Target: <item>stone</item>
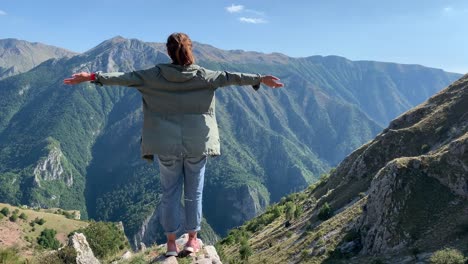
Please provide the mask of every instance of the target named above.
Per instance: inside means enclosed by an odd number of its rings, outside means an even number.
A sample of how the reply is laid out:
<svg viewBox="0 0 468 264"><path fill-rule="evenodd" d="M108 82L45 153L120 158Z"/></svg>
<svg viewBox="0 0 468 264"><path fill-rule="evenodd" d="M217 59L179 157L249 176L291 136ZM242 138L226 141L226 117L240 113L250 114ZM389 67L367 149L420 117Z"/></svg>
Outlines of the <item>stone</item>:
<svg viewBox="0 0 468 264"><path fill-rule="evenodd" d="M127 260L131 258L132 257L132 253L129 251L127 251L122 255L121 260Z"/></svg>
<svg viewBox="0 0 468 264"><path fill-rule="evenodd" d="M77 255L76 259L76 263L79 264L100 264L99 260L95 257L83 233L75 233L74 235L69 238L69 246L73 247L75 250Z"/></svg>

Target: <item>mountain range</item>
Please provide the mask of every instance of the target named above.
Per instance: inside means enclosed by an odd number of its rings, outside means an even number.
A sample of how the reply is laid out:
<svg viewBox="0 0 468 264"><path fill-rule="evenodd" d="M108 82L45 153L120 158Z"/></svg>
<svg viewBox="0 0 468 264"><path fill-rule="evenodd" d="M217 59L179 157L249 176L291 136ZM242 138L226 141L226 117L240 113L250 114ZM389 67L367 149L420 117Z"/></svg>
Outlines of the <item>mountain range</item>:
<svg viewBox="0 0 468 264"><path fill-rule="evenodd" d="M54 58L70 57L79 54L77 53L60 48L35 42L33 43L21 40L13 39L0 39L0 80L10 76L28 71L29 70L43 62L49 59Z"/></svg>
<svg viewBox="0 0 468 264"><path fill-rule="evenodd" d="M217 115L221 133L223 155L209 160L206 176L204 199L204 235L209 242L265 210L267 206L292 192L302 190L336 165L354 150L374 137L395 117L420 103L459 77L460 75L422 66L368 61L352 61L337 56L293 58L277 53L269 54L236 50L226 51L201 43L194 43L194 53L199 65L215 70L225 70L277 75L287 86L276 91L263 88L257 92L249 87L228 87L217 90ZM83 217L112 221L123 221L126 233L135 247L141 242L148 244L163 237L157 222L159 194L158 167L140 160L139 143L142 120L141 97L137 91L122 87L98 87L88 83L69 88L61 83L63 79L78 71L129 71L147 68L169 61L163 44L116 37L105 41L89 51L79 54L67 52L59 56L51 55L48 45L31 57L51 58L37 65L33 63L23 66L24 72L0 80L0 201L16 204L81 210ZM11 54L23 41L3 40L4 54ZM20 59L3 59L7 62L0 67L8 69L22 63ZM32 56L24 52L23 57Z"/></svg>

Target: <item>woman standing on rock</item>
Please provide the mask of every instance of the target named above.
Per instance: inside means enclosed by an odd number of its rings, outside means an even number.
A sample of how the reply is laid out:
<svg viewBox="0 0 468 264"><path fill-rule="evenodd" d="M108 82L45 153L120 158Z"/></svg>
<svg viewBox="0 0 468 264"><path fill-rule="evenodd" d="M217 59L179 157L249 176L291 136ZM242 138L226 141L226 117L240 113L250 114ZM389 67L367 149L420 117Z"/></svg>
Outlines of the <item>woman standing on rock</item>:
<svg viewBox="0 0 468 264"><path fill-rule="evenodd" d="M185 216L185 229L189 237L184 249L189 253L198 251L200 247L197 238L197 233L200 229L202 216L202 197L205 168L207 161L207 156L215 156L220 155L220 145L218 127L215 115L215 90L219 87L234 85L252 85L256 91L262 83L272 88L284 87L277 77L256 74L236 73L224 71L212 71L194 64L195 60L192 51L192 43L189 37L183 33L174 33L168 37L166 45L168 54L172 60L172 64L159 64L150 69L123 73L119 72L109 73L88 73L84 72L73 74L71 78L65 79L63 83L72 85L88 81L101 85L114 85L134 87L142 94L144 118L141 149L143 158L152 160L155 154L158 158L160 169L160 177L163 194L161 204L161 222L167 237L167 249L166 256L177 256L179 252L175 243L177 231L181 228L180 223L179 211L182 188L184 192Z"/></svg>

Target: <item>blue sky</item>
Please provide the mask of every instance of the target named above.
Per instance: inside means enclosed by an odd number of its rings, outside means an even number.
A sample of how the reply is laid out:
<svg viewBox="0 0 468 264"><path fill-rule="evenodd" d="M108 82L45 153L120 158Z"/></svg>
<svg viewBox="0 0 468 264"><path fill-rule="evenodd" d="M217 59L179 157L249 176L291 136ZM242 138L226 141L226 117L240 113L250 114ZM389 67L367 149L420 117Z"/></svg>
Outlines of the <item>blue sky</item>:
<svg viewBox="0 0 468 264"><path fill-rule="evenodd" d="M238 49L265 52L280 52L293 57L302 57L316 55L339 55L354 60L371 60L418 64L463 73L468 72L468 1L464 0L352 0L280 0L227 1L223 0L195 1L183 0L179 1L139 0L123 1L119 0L45 1L19 0L11 1L0 1L0 38L14 38L53 45L79 52L83 52L116 35L153 42L164 42L171 32L187 32L193 40L224 49Z"/></svg>

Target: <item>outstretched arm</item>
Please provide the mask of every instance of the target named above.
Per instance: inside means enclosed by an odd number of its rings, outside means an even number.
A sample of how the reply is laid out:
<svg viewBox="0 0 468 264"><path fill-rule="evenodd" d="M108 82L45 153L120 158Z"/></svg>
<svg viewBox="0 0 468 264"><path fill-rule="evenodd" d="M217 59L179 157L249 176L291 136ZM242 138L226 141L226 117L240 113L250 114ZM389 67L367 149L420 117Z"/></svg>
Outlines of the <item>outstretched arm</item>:
<svg viewBox="0 0 468 264"><path fill-rule="evenodd" d="M272 88L279 88L284 86L277 77L269 75L263 76L259 74L253 74L233 72L223 71L215 71L205 70L207 80L211 87L215 89L221 87L232 85L251 85L255 90L259 89L261 83L262 83Z"/></svg>
<svg viewBox="0 0 468 264"><path fill-rule="evenodd" d="M88 81L101 85L113 85L133 87L141 86L144 83L142 75L146 71L134 71L125 73L121 72L103 73L99 72L93 73L82 72L72 75L72 78L68 78L63 81L64 84L73 85Z"/></svg>

